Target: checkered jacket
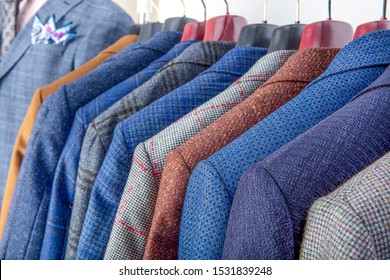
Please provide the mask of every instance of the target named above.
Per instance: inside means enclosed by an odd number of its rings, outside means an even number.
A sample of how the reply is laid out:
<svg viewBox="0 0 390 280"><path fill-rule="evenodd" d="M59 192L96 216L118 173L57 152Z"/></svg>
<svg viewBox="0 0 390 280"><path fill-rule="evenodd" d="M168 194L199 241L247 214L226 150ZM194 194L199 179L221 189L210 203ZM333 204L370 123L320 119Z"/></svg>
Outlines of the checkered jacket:
<svg viewBox="0 0 390 280"><path fill-rule="evenodd" d="M120 124L116 129L112 143L94 184L77 252L76 258L103 258L105 249L107 245L114 219L130 170L134 151L137 145L153 136L198 106L221 92L248 70L268 50L250 47L237 47L230 51L211 67L197 76L196 78L161 98ZM131 250L121 246L115 250L115 256L120 259L137 258ZM133 198L129 198L123 209L123 214L133 213L131 208ZM139 204L143 203L143 196L138 194L135 188L131 192L136 196ZM131 225L135 228L144 231L137 225L128 221L127 225ZM138 250L143 249L139 243L135 245ZM122 250L129 255L120 255ZM123 238L122 234L114 237ZM127 221L121 215L120 219Z"/></svg>
<svg viewBox="0 0 390 280"><path fill-rule="evenodd" d="M330 193L361 170L390 151L390 87L375 83L372 87L363 92L354 100L321 122L262 161L249 168L239 182L230 213L223 254L223 259L294 259L298 258L307 213L310 206L315 200ZM386 84L390 82L390 67L384 75L387 79ZM352 226L358 236L361 230ZM357 243L351 246L361 251ZM322 215L322 221L326 220L328 216ZM351 233L348 229L340 234ZM341 230L338 226L335 230Z"/></svg>
<svg viewBox="0 0 390 280"><path fill-rule="evenodd" d="M159 189L158 201L167 201L163 204L159 202L155 209L160 212L165 212L166 222L160 224L161 230L159 243L164 253L159 254L159 258L177 259L179 226L186 188L191 173L199 161L207 157L227 144L296 95L327 68L336 51L328 51L312 49L298 52L290 57L280 70L265 83L257 91L188 141L177 149L170 152L166 157Z"/></svg>
<svg viewBox="0 0 390 280"><path fill-rule="evenodd" d="M385 71L390 61L390 31L384 30L370 33L353 41L340 51L324 73L310 84L296 97L257 124L230 144L197 165L191 176L187 189L181 223L179 243L179 258L188 259L221 259L229 212L239 179L249 166L260 161L322 120L342 107L373 82ZM332 50L325 49L330 54ZM333 55L338 51L333 49Z"/></svg>
<svg viewBox="0 0 390 280"><path fill-rule="evenodd" d="M300 259L309 260L343 259L366 260L390 260L390 153L383 157L330 194L317 200L310 208L305 228L300 254Z"/></svg>
<svg viewBox="0 0 390 280"><path fill-rule="evenodd" d="M164 230L166 215L170 213L164 210L165 203L170 205L169 201L164 196L164 194L158 195L158 189L163 169L164 162L167 154L184 143L248 97L277 72L286 61L295 51L277 51L269 54L263 57L244 75L223 92L185 116L155 136L137 146L135 153L136 162L139 162L147 168L140 169L141 165L133 164L127 184L127 188L139 189L140 188L144 190L144 197L148 198L149 204L146 206L151 209L155 209L154 217L152 222L153 211L149 211L150 217L143 215L143 222L147 229L151 228L148 234L148 238L144 256L144 259L163 259L168 258L168 248L164 247L165 243L161 242L164 237ZM129 180L138 176L137 182ZM155 208L155 202L157 198L157 207ZM138 208L142 205L136 205Z"/></svg>

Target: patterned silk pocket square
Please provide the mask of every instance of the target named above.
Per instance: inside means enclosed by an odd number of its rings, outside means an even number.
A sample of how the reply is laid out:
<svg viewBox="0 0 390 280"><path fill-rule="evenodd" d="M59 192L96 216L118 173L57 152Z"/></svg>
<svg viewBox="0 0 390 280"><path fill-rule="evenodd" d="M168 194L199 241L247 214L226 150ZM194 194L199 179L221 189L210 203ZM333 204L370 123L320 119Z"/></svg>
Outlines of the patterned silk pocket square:
<svg viewBox="0 0 390 280"><path fill-rule="evenodd" d="M45 24L43 24L39 17L35 15L31 36L31 41L33 45L37 44L54 45L66 45L76 36L76 32L71 32L72 26L72 22L64 26L57 29L55 21L55 16L53 15L47 20Z"/></svg>

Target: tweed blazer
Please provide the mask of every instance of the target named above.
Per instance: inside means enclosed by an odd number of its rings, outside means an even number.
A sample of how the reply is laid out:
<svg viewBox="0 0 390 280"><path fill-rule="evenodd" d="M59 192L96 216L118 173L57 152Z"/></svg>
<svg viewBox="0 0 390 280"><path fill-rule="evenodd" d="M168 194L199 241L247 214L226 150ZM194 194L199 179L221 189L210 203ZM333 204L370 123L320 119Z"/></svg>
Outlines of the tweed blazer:
<svg viewBox="0 0 390 280"><path fill-rule="evenodd" d="M9 209L16 184L19 171L34 124L40 108L44 100L50 95L56 91L62 86L75 80L83 76L97 67L108 58L117 53L127 46L137 41L138 36L134 35L127 35L118 40L118 41L100 53L94 58L63 77L44 87L37 90L34 94L27 112L21 126L15 142L10 163L1 209L0 224L0 241L2 235Z"/></svg>
<svg viewBox="0 0 390 280"><path fill-rule="evenodd" d="M57 28L73 22L73 31L78 34L68 45L32 44L31 35L34 19L33 17L16 36L13 43L1 59L0 64L0 187L0 202L2 201L8 170L13 148L17 134L24 118L35 90L46 85L63 76L92 58L123 36L128 34L132 21L128 14L111 1L105 0L52 0L46 2L36 14L43 21L54 15L56 22ZM84 15L88 9L88 18ZM3 20L0 14L0 23Z"/></svg>
<svg viewBox="0 0 390 280"><path fill-rule="evenodd" d="M236 191L230 213L223 253L223 259L294 259L298 258L307 213L311 204L317 199L330 193L357 173L386 153L390 151L390 86L365 93L333 114L262 161L249 168L242 177ZM386 75L390 79L390 70ZM359 244L352 244L356 249ZM321 219L327 219L325 214ZM360 235L358 229L356 237Z"/></svg>
<svg viewBox="0 0 390 280"><path fill-rule="evenodd" d="M186 189L191 173L199 162L232 141L262 119L296 95L327 68L337 51L338 50L310 49L292 55L278 72L265 83L253 94L181 146L167 155L159 188L166 198L170 197L169 201L167 231L164 235L164 248L169 248L169 258L177 259L179 227Z"/></svg>
<svg viewBox="0 0 390 280"><path fill-rule="evenodd" d="M95 183L89 207L93 209L97 220L106 220L111 222L105 228L111 229L114 224L110 242L105 257L109 259L142 259L146 242L146 237L153 213L154 205L149 201L156 198L150 197L146 188L133 186L132 182L141 178L129 176L132 161L136 165L143 165L143 159L139 162L137 157L134 161L131 160L136 146L154 135L194 109L223 91L240 77L261 57L267 53L267 49L251 47L237 47L230 51L214 65L190 82L160 99L126 121L121 125L123 132L118 135L124 136L121 141L113 141L113 145L119 143L114 151L127 149L127 158L117 153L107 154L109 165L104 163L101 170L104 176L102 180L100 172ZM118 168L123 168L124 173L122 179L118 175L106 185L107 179L114 172L119 175ZM107 203L111 204L110 209L99 211L99 207ZM104 197L95 195L103 189L110 194ZM121 205L114 222L115 214L119 204L121 200ZM125 185L126 189L121 198L115 194L123 192ZM101 215L100 212L111 213L110 217ZM116 203L113 208L113 197L117 198ZM128 230L129 227L136 229L135 231ZM92 204L93 200L98 202ZM129 183L126 185L126 178Z"/></svg>
<svg viewBox="0 0 390 280"><path fill-rule="evenodd" d="M390 220L390 153L383 157L330 194L317 200L310 208L306 223L300 254L300 259L311 260L338 259L373 259L390 260L390 234L389 230Z"/></svg>
<svg viewBox="0 0 390 280"><path fill-rule="evenodd" d="M277 72L286 61L295 51L283 51L272 52L266 55L257 61L253 67L239 79L224 91L201 106L197 108L150 139L138 145L134 153L137 162L141 162L145 169L139 169L139 165L133 163L126 185L131 186L135 189L141 188L145 189L144 195L149 203L148 207L155 211L148 211L151 216L146 218L146 212L144 212L143 223L145 227L150 228L145 249L144 259L169 259L174 258L175 254L169 254L171 249L166 245L170 244L165 238L171 239L172 235L167 233L166 228L171 224L164 222L169 220L170 208L173 204L170 197L164 197L165 191L160 194L158 188L160 181L166 156L171 150L175 149L202 130L249 96L265 82ZM130 178L135 178L136 173L138 177L137 181L131 182Z"/></svg>
<svg viewBox="0 0 390 280"><path fill-rule="evenodd" d="M10 259L35 259L39 258L45 226L54 172L66 140L71 128L76 111L95 97L146 67L153 59L153 53L160 53L165 44L168 50L172 45L166 43L181 37L179 32L166 31L154 37L147 43L134 47L130 45L125 49L107 60L97 68L76 81L63 86L55 93L48 97L41 108L31 136L21 168L0 248L0 257Z"/></svg>
<svg viewBox="0 0 390 280"><path fill-rule="evenodd" d="M370 33L352 42L340 51L326 71L308 86L295 98L260 122L250 130L212 156L198 164L192 175L188 185L181 224L179 246L179 258L190 259L204 258L221 259L230 207L239 179L248 167L263 159L343 106L357 94L368 86L384 72L390 61L390 30Z"/></svg>
<svg viewBox="0 0 390 280"><path fill-rule="evenodd" d="M234 47L234 43L212 42L200 42L189 47L178 57L159 71L152 79L116 103L93 121L90 125L87 131L83 142L78 169L75 194L67 246L66 258L74 259L86 213L92 187L110 144L116 124L124 120L144 107L168 93L184 84L212 65L217 61L229 50Z"/></svg>
<svg viewBox="0 0 390 280"><path fill-rule="evenodd" d="M187 41L176 45L169 52L153 62L145 69L104 93L77 111L71 130L57 166L53 183L49 209L44 238L41 253L41 259L62 259L65 257L66 239L73 201L77 175L77 170L83 138L90 123L101 113L121 98L141 85L148 80L161 68L171 60L178 56L178 55L195 41Z"/></svg>

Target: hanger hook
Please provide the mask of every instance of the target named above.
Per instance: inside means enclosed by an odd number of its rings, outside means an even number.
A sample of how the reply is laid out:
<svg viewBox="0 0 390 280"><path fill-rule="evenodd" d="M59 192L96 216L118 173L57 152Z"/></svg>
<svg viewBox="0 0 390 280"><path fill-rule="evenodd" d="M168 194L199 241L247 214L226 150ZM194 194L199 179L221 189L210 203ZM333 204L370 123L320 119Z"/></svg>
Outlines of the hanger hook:
<svg viewBox="0 0 390 280"><path fill-rule="evenodd" d="M204 7L204 21L208 20L207 19L207 10L206 6L204 2L204 0L201 0L202 3Z"/></svg>
<svg viewBox="0 0 390 280"><path fill-rule="evenodd" d="M300 22L300 0L297 0L297 7L296 22L294 23L299 24Z"/></svg>
<svg viewBox="0 0 390 280"><path fill-rule="evenodd" d="M387 20L387 0L384 0L383 3L383 9L382 18L380 19L384 20Z"/></svg>
<svg viewBox="0 0 390 280"><path fill-rule="evenodd" d="M228 0L224 0L225 4L226 4L227 14L229 14L229 5L227 1Z"/></svg>
<svg viewBox="0 0 390 280"><path fill-rule="evenodd" d="M328 19L326 20L332 20L332 1L330 0L328 2Z"/></svg>
<svg viewBox="0 0 390 280"><path fill-rule="evenodd" d="M186 6L184 0L181 0L183 7L183 15L185 18L186 14Z"/></svg>
<svg viewBox="0 0 390 280"><path fill-rule="evenodd" d="M268 13L268 0L264 0L264 10L263 19L263 23L267 23Z"/></svg>

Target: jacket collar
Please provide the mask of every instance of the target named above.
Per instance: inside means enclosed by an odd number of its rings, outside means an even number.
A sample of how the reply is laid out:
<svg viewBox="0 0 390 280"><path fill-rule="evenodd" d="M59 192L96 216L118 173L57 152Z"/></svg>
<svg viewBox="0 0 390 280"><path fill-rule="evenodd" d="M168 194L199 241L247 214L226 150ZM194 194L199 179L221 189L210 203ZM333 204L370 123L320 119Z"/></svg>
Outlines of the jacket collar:
<svg viewBox="0 0 390 280"><path fill-rule="evenodd" d="M0 62L0 79L2 79L20 59L23 55L31 46L31 33L34 17L26 24L26 25L17 35L13 43L10 48L5 54L2 58ZM70 11L78 4L84 0L60 0L58 1L47 1L40 9L37 14L42 20L46 20L51 16L55 15L57 21L59 21Z"/></svg>
<svg viewBox="0 0 390 280"><path fill-rule="evenodd" d="M242 68L250 68L253 64L253 58L258 58L262 57L267 54L267 49L263 48L243 46L241 47L235 47L229 51L219 60L209 68L200 74L199 76L212 73L221 73L234 74L238 76L242 76Z"/></svg>
<svg viewBox="0 0 390 280"><path fill-rule="evenodd" d="M311 49L307 49L297 52L290 57L278 72L263 85L263 87L273 84L277 83L286 82L291 82L295 83L297 82L310 83L316 78L324 72L339 51L339 49L333 48L313 48Z"/></svg>
<svg viewBox="0 0 390 280"><path fill-rule="evenodd" d="M183 53L173 60L164 67L158 71L158 73L163 72L166 68L170 68L172 65L179 64L191 64L200 65L211 66L217 62L223 55L235 46L235 43L225 42L216 42L201 42L195 43L190 46L182 52Z"/></svg>
<svg viewBox="0 0 390 280"><path fill-rule="evenodd" d="M330 76L351 71L353 71L365 68L385 66L390 65L390 30L382 30L369 33L353 41L341 50L332 62L328 69L319 77L308 86L310 86Z"/></svg>
<svg viewBox="0 0 390 280"><path fill-rule="evenodd" d="M290 56L297 52L294 50L282 50L269 53L260 58L252 67L249 71L240 78L239 81L241 84L249 82L250 83L254 81L261 81L264 83L270 79L274 74L269 72L270 68L272 69L278 65L283 66ZM278 70L282 67L280 67L276 70Z"/></svg>

